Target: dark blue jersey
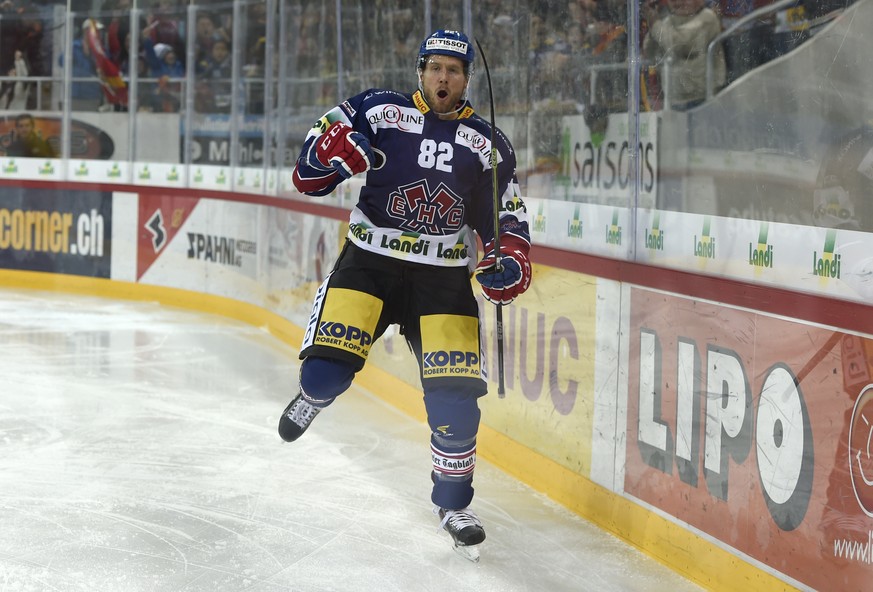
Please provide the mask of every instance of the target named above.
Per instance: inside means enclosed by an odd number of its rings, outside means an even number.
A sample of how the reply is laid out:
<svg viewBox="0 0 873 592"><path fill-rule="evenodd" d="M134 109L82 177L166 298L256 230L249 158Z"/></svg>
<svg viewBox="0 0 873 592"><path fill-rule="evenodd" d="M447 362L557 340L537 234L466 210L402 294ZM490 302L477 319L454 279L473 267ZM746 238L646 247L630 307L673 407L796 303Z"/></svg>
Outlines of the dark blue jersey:
<svg viewBox="0 0 873 592"><path fill-rule="evenodd" d="M412 95L386 90L371 89L349 99L325 114L308 134L294 172L295 184L309 195L327 195L343 180L336 172L325 172L323 166L309 166L315 157L314 142L335 121L343 121L365 136L377 155L373 167L368 171L350 220L349 238L364 249L389 256L441 266L460 266L475 261L476 244L471 231L478 234L484 245L491 243L494 236L494 199L491 164L491 126L466 103L454 120L442 120L430 109L418 90ZM514 150L499 128L494 134L498 155L497 178L501 238L513 236L529 247L530 242L527 213L519 194Z"/></svg>

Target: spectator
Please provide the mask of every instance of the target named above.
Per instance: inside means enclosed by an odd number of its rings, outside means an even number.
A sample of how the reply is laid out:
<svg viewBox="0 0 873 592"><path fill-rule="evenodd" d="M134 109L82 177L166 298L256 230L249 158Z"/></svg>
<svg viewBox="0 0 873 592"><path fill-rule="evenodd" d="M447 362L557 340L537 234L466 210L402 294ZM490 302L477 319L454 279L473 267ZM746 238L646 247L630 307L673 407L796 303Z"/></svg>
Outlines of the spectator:
<svg viewBox="0 0 873 592"><path fill-rule="evenodd" d="M723 40L722 44L725 56L726 70L726 83L729 84L747 72L777 56L768 48L773 36L773 16L769 15L743 24ZM755 10L770 3L772 0L717 0L713 7L720 17L723 30L727 30L737 24Z"/></svg>
<svg viewBox="0 0 873 592"><path fill-rule="evenodd" d="M157 107L156 111L169 112L178 112L181 106L181 87L179 83L174 81L185 77L184 65L177 60L176 53L170 45L166 44L153 45L151 39L144 39L143 44L143 52L149 68L149 77L158 79L157 86L153 88L154 99L153 104Z"/></svg>
<svg viewBox="0 0 873 592"><path fill-rule="evenodd" d="M244 69L246 76L253 77L263 76L264 72L266 45L266 34L268 18L266 3L253 3L248 7L246 36L247 44L245 55L245 64Z"/></svg>
<svg viewBox="0 0 873 592"><path fill-rule="evenodd" d="M232 63L229 42L222 40L216 40L212 45L209 55L198 63L198 76L212 79L225 78L229 79L232 75Z"/></svg>
<svg viewBox="0 0 873 592"><path fill-rule="evenodd" d="M88 19L82 24L81 36L74 40L72 44L72 111L96 111L102 103L103 93L100 83L97 81L98 73L92 54L92 50L86 38L91 27L95 26L98 31L104 27L101 23ZM59 64L63 66L65 57L63 53L59 57Z"/></svg>
<svg viewBox="0 0 873 592"><path fill-rule="evenodd" d="M593 51L595 44L593 37L595 29L595 25L591 6L585 2L571 2L568 6L567 40L570 47L570 56L566 74L572 100L584 108L597 101L595 97L591 95L591 87L592 77L590 66L594 60Z"/></svg>
<svg viewBox="0 0 873 592"><path fill-rule="evenodd" d="M532 140L535 165L538 169L547 170L555 169L559 166L560 134L560 116L566 111L563 102L565 88L566 70L569 58L569 45L548 23L545 17L531 12L529 24L530 28L530 48L528 56L529 75L528 80L528 89L530 101L530 113L533 131Z"/></svg>
<svg viewBox="0 0 873 592"><path fill-rule="evenodd" d="M207 12L202 12L197 15L195 30L195 53L196 61L198 65L211 58L213 46L216 42L221 41L226 44L230 44L230 37L225 29L217 25L215 16Z"/></svg>
<svg viewBox="0 0 873 592"><path fill-rule="evenodd" d="M132 8L132 0L110 0L107 7L113 11L109 18L105 42L105 52L108 58L115 66L122 77L130 77L131 55L131 41L129 12Z"/></svg>
<svg viewBox="0 0 873 592"><path fill-rule="evenodd" d="M531 14L530 25L530 49L529 58L531 99L536 101L561 99L565 89L565 72L571 49L569 44L556 27L550 26L546 19L536 14Z"/></svg>
<svg viewBox="0 0 873 592"><path fill-rule="evenodd" d="M155 78L166 76L170 78L185 78L185 69L183 63L177 59L177 55L173 47L167 44L153 44L150 39L145 39L142 44L144 56L149 67L149 76Z"/></svg>
<svg viewBox="0 0 873 592"><path fill-rule="evenodd" d="M658 65L662 88L666 86L669 94L666 98L674 110L687 110L700 104L706 99L707 51L709 44L721 31L721 24L715 12L704 6L704 0L668 0L669 13L661 19L646 14L647 21L654 22L643 42L643 54L646 59L653 61ZM716 49L713 59L713 75L714 91L724 86L726 75L725 58L720 44ZM650 4L644 10L651 11Z"/></svg>
<svg viewBox="0 0 873 592"><path fill-rule="evenodd" d="M522 31L530 20L522 16L522 7L497 0L482 0L481 9L474 12L474 29L478 38L488 40L483 43L492 73L493 94L496 102L495 107L498 113L524 108L527 98L525 88L517 82L520 77L527 76L523 57L528 49L523 38ZM405 55L414 50L414 39L420 35L417 29L418 20L413 16L412 9L406 9L408 16L404 22L408 22L408 31L402 43L395 43L396 56ZM398 68L398 78L396 86L403 83L407 75L408 65L402 64L402 68Z"/></svg>
<svg viewBox="0 0 873 592"><path fill-rule="evenodd" d="M51 18L51 7L39 2L27 2L20 0L16 2L4 2L0 12L0 65L0 72L6 72L15 67L14 60L15 51L21 51L26 62L29 76L41 76L51 69L52 58L51 49L43 42L49 37L43 35L44 21ZM27 110L36 108L37 96L34 83L29 83L26 91L28 100Z"/></svg>
<svg viewBox="0 0 873 592"><path fill-rule="evenodd" d="M6 154L10 156L40 158L56 158L58 153L47 140L42 137L37 131L34 119L29 113L24 113L17 116L15 120L15 138L11 144L6 148Z"/></svg>
<svg viewBox="0 0 873 592"><path fill-rule="evenodd" d="M232 94L232 62L229 44L223 40L216 40L212 46L211 55L205 60L198 64L198 77L196 93L196 107L198 112L211 113L230 113Z"/></svg>
<svg viewBox="0 0 873 592"><path fill-rule="evenodd" d="M27 109L28 100L31 83L20 79L25 79L29 76L29 68L23 53L16 49L14 59L14 66L9 72L7 76L17 78L20 80L4 82L0 90L0 100L8 94L4 108L7 110L21 111Z"/></svg>
<svg viewBox="0 0 873 592"><path fill-rule="evenodd" d="M99 34L104 27L97 27L95 19L89 19L90 24L86 29L84 39L89 48L98 75L100 79L105 102L98 110L106 110L113 109L119 111L126 111L128 106L128 95L127 84L121 75L118 64L110 58L104 46L105 39Z"/></svg>
<svg viewBox="0 0 873 592"><path fill-rule="evenodd" d="M393 31L393 38L390 40L394 49L394 53L398 56L408 55L415 51L416 44L419 43L419 35L416 31L416 21L411 8L393 10L392 18L389 22ZM404 76L408 75L407 68L401 69Z"/></svg>
<svg viewBox="0 0 873 592"><path fill-rule="evenodd" d="M123 47L123 49L115 52L111 58L112 63L115 65L119 73L127 79L132 75L132 57L141 57L144 61L144 56L136 54L138 52L131 52L132 34L128 31L119 47ZM147 67L142 77L145 77L148 75Z"/></svg>
<svg viewBox="0 0 873 592"><path fill-rule="evenodd" d="M159 87L151 83L147 83L141 82L138 97L137 110L141 112L163 112L164 108L159 93ZM149 77L149 70L144 55L138 55L136 62L137 72L138 78L142 81Z"/></svg>
<svg viewBox="0 0 873 592"><path fill-rule="evenodd" d="M590 9L592 21L589 34L594 37L594 44L591 52L594 62L603 67L596 75L594 87L594 95L591 102L602 106L610 112L625 112L627 108L627 96L628 92L626 63L627 59L627 32L626 28L627 14L626 3L621 0L600 0Z"/></svg>
<svg viewBox="0 0 873 592"><path fill-rule="evenodd" d="M147 25L142 32L142 39L151 41L152 45L164 44L169 45L179 57L184 55L185 47L183 35L185 29L183 20L177 18L180 10L173 0L155 0L152 4L152 9L147 18Z"/></svg>
<svg viewBox="0 0 873 592"><path fill-rule="evenodd" d="M3 108L8 110L11 103L15 95L15 86L17 83L14 79L16 76L16 71L14 67L8 71L7 76L10 80L4 80L0 85L0 102L6 97L5 104Z"/></svg>

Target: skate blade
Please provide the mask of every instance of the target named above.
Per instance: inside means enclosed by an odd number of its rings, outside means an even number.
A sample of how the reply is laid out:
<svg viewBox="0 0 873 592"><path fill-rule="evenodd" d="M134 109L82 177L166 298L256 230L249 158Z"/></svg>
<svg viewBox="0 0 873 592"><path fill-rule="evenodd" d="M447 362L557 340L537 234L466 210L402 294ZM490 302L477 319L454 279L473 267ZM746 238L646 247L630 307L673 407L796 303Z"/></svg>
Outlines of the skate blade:
<svg viewBox="0 0 873 592"><path fill-rule="evenodd" d="M455 552L464 558L471 562L478 563L480 559L480 554L479 550L478 545L473 546L469 546L459 545L455 544L454 547Z"/></svg>

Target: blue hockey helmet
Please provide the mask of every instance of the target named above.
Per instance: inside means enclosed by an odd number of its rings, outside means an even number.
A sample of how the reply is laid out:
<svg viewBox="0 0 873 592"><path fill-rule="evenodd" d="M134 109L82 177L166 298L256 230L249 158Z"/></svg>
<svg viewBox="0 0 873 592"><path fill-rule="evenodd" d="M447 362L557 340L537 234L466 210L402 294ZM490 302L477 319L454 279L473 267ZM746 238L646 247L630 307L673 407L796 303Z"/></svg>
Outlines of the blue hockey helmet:
<svg viewBox="0 0 873 592"><path fill-rule="evenodd" d="M475 55L473 47L468 37L462 32L451 30L437 30L425 39L420 46L417 62L417 70L422 70L426 62L426 57L430 55L444 55L459 58L464 62L465 75L469 78L472 73L472 68Z"/></svg>

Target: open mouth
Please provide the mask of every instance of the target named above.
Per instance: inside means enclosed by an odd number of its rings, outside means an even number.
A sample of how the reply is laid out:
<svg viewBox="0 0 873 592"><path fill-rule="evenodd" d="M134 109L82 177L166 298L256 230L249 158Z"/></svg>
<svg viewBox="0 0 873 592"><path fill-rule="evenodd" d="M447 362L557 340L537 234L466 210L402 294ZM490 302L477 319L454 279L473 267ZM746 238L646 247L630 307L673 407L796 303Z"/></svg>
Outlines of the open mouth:
<svg viewBox="0 0 873 592"><path fill-rule="evenodd" d="M442 99L446 99L449 95L448 91L446 90L438 90L436 94L438 98Z"/></svg>

